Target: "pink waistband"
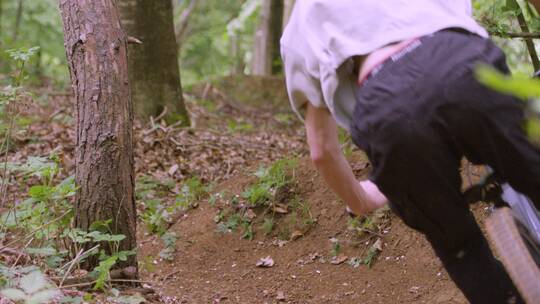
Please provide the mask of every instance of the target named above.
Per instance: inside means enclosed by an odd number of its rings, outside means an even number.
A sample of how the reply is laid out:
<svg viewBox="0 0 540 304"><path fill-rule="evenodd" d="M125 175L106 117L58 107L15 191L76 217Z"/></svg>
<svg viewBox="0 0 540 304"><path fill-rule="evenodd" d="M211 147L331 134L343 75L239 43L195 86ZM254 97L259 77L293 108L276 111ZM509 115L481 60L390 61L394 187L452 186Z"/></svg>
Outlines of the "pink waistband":
<svg viewBox="0 0 540 304"><path fill-rule="evenodd" d="M412 44L420 40L418 38L412 38L414 39L405 40L399 43L399 47L398 47L388 54L384 56L369 68L368 70L362 71L362 68L359 70L365 74L358 80L358 85L362 85L371 75L375 71L380 69L382 64L391 58L395 55L405 50ZM369 54L364 63L368 62ZM402 57L400 55L398 59Z"/></svg>

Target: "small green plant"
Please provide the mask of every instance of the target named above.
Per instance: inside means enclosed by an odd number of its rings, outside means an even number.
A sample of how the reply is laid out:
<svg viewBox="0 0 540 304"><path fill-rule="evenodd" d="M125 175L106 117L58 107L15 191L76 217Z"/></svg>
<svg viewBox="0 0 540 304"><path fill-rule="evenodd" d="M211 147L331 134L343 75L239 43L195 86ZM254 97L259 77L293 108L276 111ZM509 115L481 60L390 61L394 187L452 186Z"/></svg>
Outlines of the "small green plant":
<svg viewBox="0 0 540 304"><path fill-rule="evenodd" d="M159 181L150 177L144 176L137 180L138 187L137 198L144 205L144 210L141 214L141 218L150 232L158 235L162 235L166 232L175 213L196 207L199 201L207 195L211 188L211 186L204 184L201 179L195 177L185 180L178 195L176 195L174 204L167 205L159 196L164 196L174 188L174 181L165 183Z"/></svg>
<svg viewBox="0 0 540 304"><path fill-rule="evenodd" d="M191 207L196 207L198 202L199 201L206 196L211 189L211 186L205 185L200 178L196 177L191 178L186 180L183 185L181 189L181 193L177 196L175 205L179 208L184 209Z"/></svg>
<svg viewBox="0 0 540 304"><path fill-rule="evenodd" d="M29 60L39 49L38 47L27 49L17 49L6 51L12 61L14 61L16 68L11 79L11 84L3 88L0 88L0 153L4 153L3 162L0 168L0 193L6 193L7 189L10 172L7 163L7 154L12 147L12 133L18 120L22 110L22 106L25 100L31 99L31 94L25 92L22 85L27 76L25 66ZM5 203L6 195L0 196L0 207L5 207Z"/></svg>
<svg viewBox="0 0 540 304"><path fill-rule="evenodd" d="M165 248L164 249L160 251L159 256L163 259L168 261L172 261L174 258L174 254L176 251L176 243L178 239L177 235L175 233L171 232L167 232L161 236L161 238L165 246Z"/></svg>
<svg viewBox="0 0 540 304"><path fill-rule="evenodd" d="M231 133L245 132L249 132L254 130L254 126L250 123L246 122L238 121L235 119L229 119L227 124L228 130Z"/></svg>
<svg viewBox="0 0 540 304"><path fill-rule="evenodd" d="M125 304L138 304L145 303L147 302L144 297L143 298L140 294L130 295L121 295L121 292L117 289L113 288L110 290L111 296L107 297L107 301L110 303Z"/></svg>
<svg viewBox="0 0 540 304"><path fill-rule="evenodd" d="M261 228L266 236L273 232L274 226L274 219L272 218L265 218L261 226Z"/></svg>
<svg viewBox="0 0 540 304"><path fill-rule="evenodd" d="M309 205L300 201L293 193L294 185L294 171L298 163L296 159L281 159L266 167L261 167L253 174L258 178L242 192L240 196L234 195L229 199L229 204L234 212L220 211L214 219L218 226L217 231L222 232L234 232L241 229L242 237L250 240L254 238L255 232L254 226L260 229L267 235L272 233L275 227L275 217L284 217L287 224L279 224L279 235L288 240L290 236L290 228L295 227L294 231L305 230L306 226L312 225L315 221L309 209ZM259 216L254 212L258 210Z"/></svg>
<svg viewBox="0 0 540 304"><path fill-rule="evenodd" d="M295 118L294 115L293 115L289 113L279 113L275 115L274 114L274 119L280 123L283 124L287 125L291 125L293 122Z"/></svg>
<svg viewBox="0 0 540 304"><path fill-rule="evenodd" d="M47 303L60 294L58 290L50 285L44 275L39 271L34 271L25 275L21 278L17 288L13 287L11 288L3 289L0 294L16 303L35 304Z"/></svg>
<svg viewBox="0 0 540 304"><path fill-rule="evenodd" d="M217 107L215 101L204 99L197 99L195 103L203 107L207 112L212 112L210 113L216 112Z"/></svg>
<svg viewBox="0 0 540 304"><path fill-rule="evenodd" d="M32 179L38 183L28 189L28 198L0 216L0 231L5 231L9 229L24 229L30 231L35 231L32 236L38 239L55 242L57 237L62 231L64 227L68 226L71 220L73 206L69 199L75 195L76 189L73 177L69 177L58 182L59 164L58 156L53 153L48 158L38 157L29 157L25 163L21 164L8 163L7 166L11 171L21 173L23 179L28 180Z"/></svg>
<svg viewBox="0 0 540 304"><path fill-rule="evenodd" d="M343 152L346 157L350 157L352 155L353 149L354 148L350 134L343 129L340 128L338 131L338 140L341 146Z"/></svg>
<svg viewBox="0 0 540 304"><path fill-rule="evenodd" d="M378 255L380 251L374 246L371 246L368 250L365 257L362 262L370 268L371 268L373 262Z"/></svg>
<svg viewBox="0 0 540 304"><path fill-rule="evenodd" d="M369 236L379 236L380 232L388 223L389 206L384 207L379 209L369 215L351 218L348 221L348 229L356 232L358 237Z"/></svg>
<svg viewBox="0 0 540 304"><path fill-rule="evenodd" d="M332 257L336 257L340 254L342 249L341 244L339 240L335 238L333 238L330 240L332 244L332 248L331 249L330 254Z"/></svg>
<svg viewBox="0 0 540 304"><path fill-rule="evenodd" d="M255 174L258 178L256 182L248 188L242 193L242 197L246 199L252 206L266 206L270 204L275 193L281 188L289 186L293 181L293 176L291 173L296 167L298 163L296 160L284 159L275 162L269 167L260 167Z"/></svg>

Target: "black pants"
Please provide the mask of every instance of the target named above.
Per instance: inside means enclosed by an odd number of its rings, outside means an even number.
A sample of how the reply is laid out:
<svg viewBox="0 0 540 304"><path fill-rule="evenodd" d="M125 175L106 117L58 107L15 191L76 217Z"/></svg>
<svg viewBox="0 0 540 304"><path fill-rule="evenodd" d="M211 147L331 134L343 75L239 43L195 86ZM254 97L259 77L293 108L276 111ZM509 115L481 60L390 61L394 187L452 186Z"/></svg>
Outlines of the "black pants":
<svg viewBox="0 0 540 304"><path fill-rule="evenodd" d="M491 41L471 34L446 30L421 39L421 45L394 62L390 59L357 93L357 100L351 132L354 142L366 152L373 166L371 178L389 199L393 210L411 227L425 234L450 276L471 303L506 303L512 296L522 303L513 284L498 261L494 258L483 235L464 200L461 190L460 161L464 155L473 163L490 165L499 177L507 181L517 190L529 196L533 201L540 202L540 152L530 144L524 132L523 102L513 97L495 92L482 85L475 79L474 71L478 63L488 64L508 74L504 55Z"/></svg>

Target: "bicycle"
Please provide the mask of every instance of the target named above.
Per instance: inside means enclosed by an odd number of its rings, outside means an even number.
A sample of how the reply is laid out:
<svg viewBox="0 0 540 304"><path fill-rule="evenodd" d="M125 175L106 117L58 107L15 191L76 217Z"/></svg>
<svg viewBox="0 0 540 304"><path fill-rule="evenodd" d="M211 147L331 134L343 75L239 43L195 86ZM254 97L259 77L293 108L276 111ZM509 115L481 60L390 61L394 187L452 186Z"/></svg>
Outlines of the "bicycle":
<svg viewBox="0 0 540 304"><path fill-rule="evenodd" d="M529 198L513 189L508 183L498 181L489 168L489 174L481 182L471 187L464 192L465 200L471 204L481 201L493 203L490 214L486 220L487 235L507 272L516 286L526 303L540 303L540 213L533 203Z"/></svg>

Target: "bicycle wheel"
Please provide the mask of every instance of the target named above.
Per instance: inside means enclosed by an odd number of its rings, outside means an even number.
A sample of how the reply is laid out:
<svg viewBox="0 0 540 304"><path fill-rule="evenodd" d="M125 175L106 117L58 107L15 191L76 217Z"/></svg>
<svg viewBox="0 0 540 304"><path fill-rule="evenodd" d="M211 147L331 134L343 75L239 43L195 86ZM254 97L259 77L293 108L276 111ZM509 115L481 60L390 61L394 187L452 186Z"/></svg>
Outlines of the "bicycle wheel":
<svg viewBox="0 0 540 304"><path fill-rule="evenodd" d="M533 239L528 232L527 228L518 221L514 216L510 208L504 207L502 208L497 208L493 213L486 221L486 226L488 235L498 254L504 266L523 298L528 303L540 303L540 247Z"/></svg>

